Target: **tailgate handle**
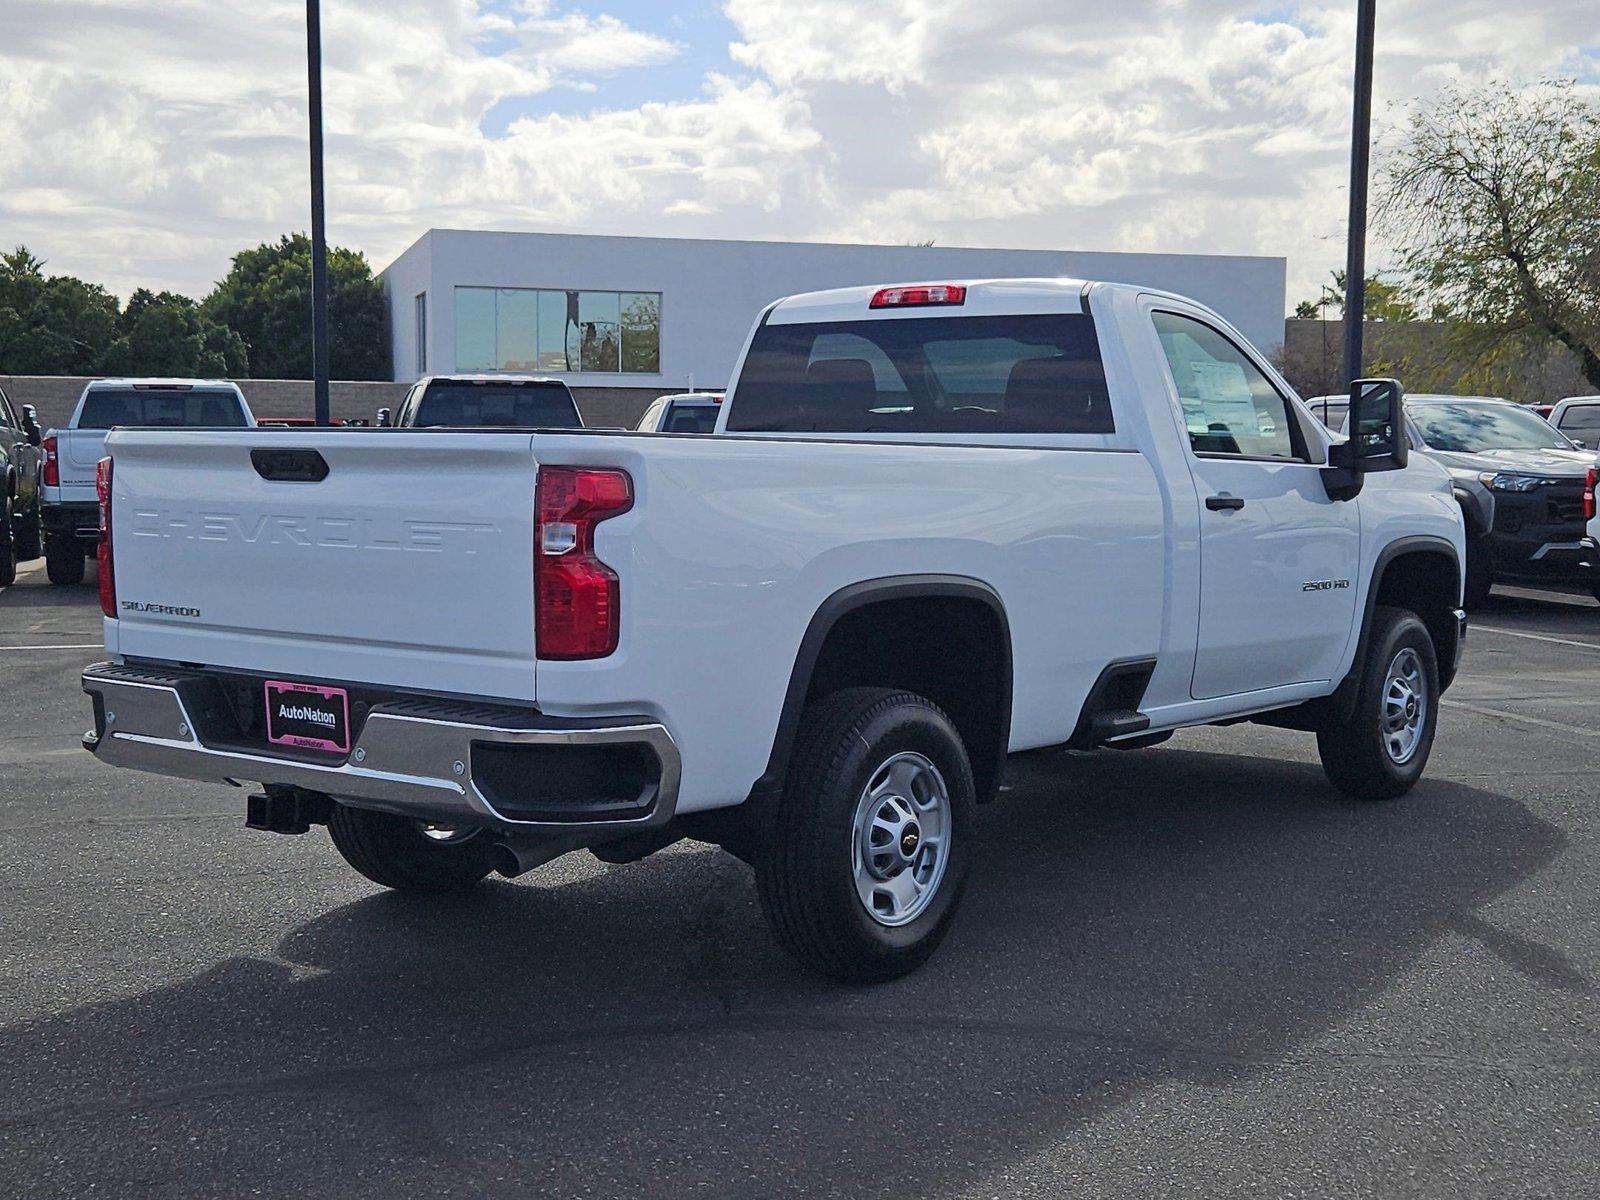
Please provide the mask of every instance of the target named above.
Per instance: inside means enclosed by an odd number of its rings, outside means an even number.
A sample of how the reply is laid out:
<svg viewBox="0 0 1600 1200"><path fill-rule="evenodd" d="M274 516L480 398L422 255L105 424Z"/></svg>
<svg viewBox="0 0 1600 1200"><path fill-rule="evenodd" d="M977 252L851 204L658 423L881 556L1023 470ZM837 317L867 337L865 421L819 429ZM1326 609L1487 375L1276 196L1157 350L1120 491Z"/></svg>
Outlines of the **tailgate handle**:
<svg viewBox="0 0 1600 1200"><path fill-rule="evenodd" d="M265 480L285 482L321 482L329 473L328 465L319 452L308 448L258 448L251 449L251 460L255 470Z"/></svg>

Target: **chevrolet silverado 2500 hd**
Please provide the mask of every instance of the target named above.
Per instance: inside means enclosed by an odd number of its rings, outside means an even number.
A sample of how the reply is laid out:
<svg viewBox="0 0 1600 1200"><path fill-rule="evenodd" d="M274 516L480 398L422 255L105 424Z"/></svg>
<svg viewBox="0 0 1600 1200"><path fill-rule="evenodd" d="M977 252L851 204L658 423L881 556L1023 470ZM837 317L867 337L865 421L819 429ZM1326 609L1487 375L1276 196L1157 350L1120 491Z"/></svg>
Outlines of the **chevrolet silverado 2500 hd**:
<svg viewBox="0 0 1600 1200"><path fill-rule="evenodd" d="M377 883L418 891L465 889L495 869L510 876L580 846L611 862L632 861L685 836L719 843L755 866L763 905L782 944L810 968L851 981L893 978L923 961L947 929L967 877L974 805L994 798L1008 753L1150 744L1185 726L1250 719L1315 732L1328 777L1352 797L1397 797L1420 777L1462 645L1462 518L1440 467L1406 459L1398 384L1369 380L1352 389L1353 437L1329 433L1237 331L1198 303L1126 285L1004 280L825 292L782 300L762 314L745 347L715 435L451 430L116 431L107 442L102 588L108 661L84 673L95 719L85 743L104 762L163 774L264 784L247 802L249 825L288 833L325 822L345 859Z"/></svg>

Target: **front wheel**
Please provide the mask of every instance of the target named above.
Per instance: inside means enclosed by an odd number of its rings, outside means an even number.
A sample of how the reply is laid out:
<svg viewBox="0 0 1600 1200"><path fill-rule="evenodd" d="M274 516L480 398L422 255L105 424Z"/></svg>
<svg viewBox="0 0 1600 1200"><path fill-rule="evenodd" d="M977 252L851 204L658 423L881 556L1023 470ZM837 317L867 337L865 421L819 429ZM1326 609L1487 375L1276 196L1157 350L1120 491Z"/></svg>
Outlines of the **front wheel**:
<svg viewBox="0 0 1600 1200"><path fill-rule="evenodd" d="M1429 631L1419 617L1407 610L1381 607L1376 610L1364 660L1358 666L1361 672L1358 694L1352 718L1317 732L1319 753L1326 776L1340 791L1357 800L1393 799L1409 790L1421 777L1434 741L1440 693L1435 649Z"/></svg>
<svg viewBox="0 0 1600 1200"><path fill-rule="evenodd" d="M925 697L884 688L851 688L827 696L806 710L783 792L757 858L758 887L763 909L780 944L808 970L847 982L882 982L908 974L932 954L950 926L965 884L975 788L967 752L951 720Z"/></svg>
<svg viewBox="0 0 1600 1200"><path fill-rule="evenodd" d="M327 825L334 845L349 864L373 882L403 892L430 894L466 892L483 879L493 867L492 846L485 830L448 827L335 802Z"/></svg>

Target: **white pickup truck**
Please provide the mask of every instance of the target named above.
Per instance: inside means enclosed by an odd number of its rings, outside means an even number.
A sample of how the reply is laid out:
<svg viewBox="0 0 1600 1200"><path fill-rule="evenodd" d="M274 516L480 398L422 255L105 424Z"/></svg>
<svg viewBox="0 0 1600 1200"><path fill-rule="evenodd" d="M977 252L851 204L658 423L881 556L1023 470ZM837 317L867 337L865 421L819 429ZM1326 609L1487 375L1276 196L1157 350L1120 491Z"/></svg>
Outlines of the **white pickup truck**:
<svg viewBox="0 0 1600 1200"><path fill-rule="evenodd" d="M1463 644L1461 515L1442 469L1406 459L1398 384L1369 380L1353 390L1353 440L1329 433L1235 329L1196 302L1131 286L1051 279L826 291L780 301L759 316L713 435L449 430L116 431L107 442L104 631L111 660L85 671L95 722L84 742L103 762L168 775L265 784L246 805L250 826L291 833L325 822L345 859L377 883L418 891L459 890L584 846L609 863L635 860L685 836L718 843L752 864L775 935L805 966L844 980L890 979L923 962L945 932L967 879L974 805L994 799L1011 753L1152 745L1179 727L1253 720L1315 732L1328 777L1352 797L1395 797L1419 779Z"/></svg>
<svg viewBox="0 0 1600 1200"><path fill-rule="evenodd" d="M113 378L90 381L86 386L65 429L51 429L42 441L41 507L47 575L52 584L76 584L83 580L85 555L95 554L99 538L95 474L110 430L118 426L169 428L175 427L252 428L256 423L238 386L228 381L166 378Z"/></svg>

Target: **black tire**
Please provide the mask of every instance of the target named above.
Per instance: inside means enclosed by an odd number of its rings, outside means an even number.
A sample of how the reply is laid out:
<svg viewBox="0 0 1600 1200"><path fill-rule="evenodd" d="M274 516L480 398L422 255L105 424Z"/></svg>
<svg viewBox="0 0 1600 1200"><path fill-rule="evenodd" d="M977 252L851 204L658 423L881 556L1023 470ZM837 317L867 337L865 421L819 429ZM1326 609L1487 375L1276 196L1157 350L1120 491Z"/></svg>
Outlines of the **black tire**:
<svg viewBox="0 0 1600 1200"><path fill-rule="evenodd" d="M422 894L462 893L468 891L489 873L493 866L492 849L487 833L481 830L452 842L433 841L423 833L421 824L413 819L335 803L327 825L334 845L349 864L371 881L402 892Z"/></svg>
<svg viewBox="0 0 1600 1200"><path fill-rule="evenodd" d="M13 518L13 501L9 495L0 496L0 587L9 586L15 582L17 571L17 559ZM0 481L0 488L4 488L4 481Z"/></svg>
<svg viewBox="0 0 1600 1200"><path fill-rule="evenodd" d="M1410 789L1422 775L1433 745L1440 695L1435 647L1427 628L1418 616L1405 609L1380 607L1376 610L1361 673L1358 695L1351 719L1318 732L1318 749L1326 776L1342 793L1357 800L1382 800L1396 798ZM1409 651L1415 655L1420 685L1418 738L1409 755L1399 756L1385 727L1384 718L1390 683L1390 669Z"/></svg>
<svg viewBox="0 0 1600 1200"><path fill-rule="evenodd" d="M59 585L74 585L82 582L85 574L85 557L75 539L46 536L44 548L47 576L51 584Z"/></svg>
<svg viewBox="0 0 1600 1200"><path fill-rule="evenodd" d="M42 521L38 500L36 497L32 513L18 521L15 534L16 556L19 562L31 561L40 557L42 553Z"/></svg>
<svg viewBox="0 0 1600 1200"><path fill-rule="evenodd" d="M1467 542L1466 567L1463 606L1469 611L1481 608L1487 601L1491 593L1493 581L1493 563L1492 554L1482 535L1469 537Z"/></svg>
<svg viewBox="0 0 1600 1200"><path fill-rule="evenodd" d="M785 787L763 836L757 859L757 884L762 906L777 940L806 969L844 982L871 983L895 979L917 968L933 953L949 928L966 883L975 789L967 752L950 718L924 697L883 688L852 688L833 693L808 708L802 719ZM928 898L921 909L908 905L905 924L888 925L872 913L856 887L855 822L868 786L897 754L931 763L937 775L919 774L919 779L940 779L949 802L942 874L929 870ZM910 838L912 871L927 862L916 857L918 839Z"/></svg>

